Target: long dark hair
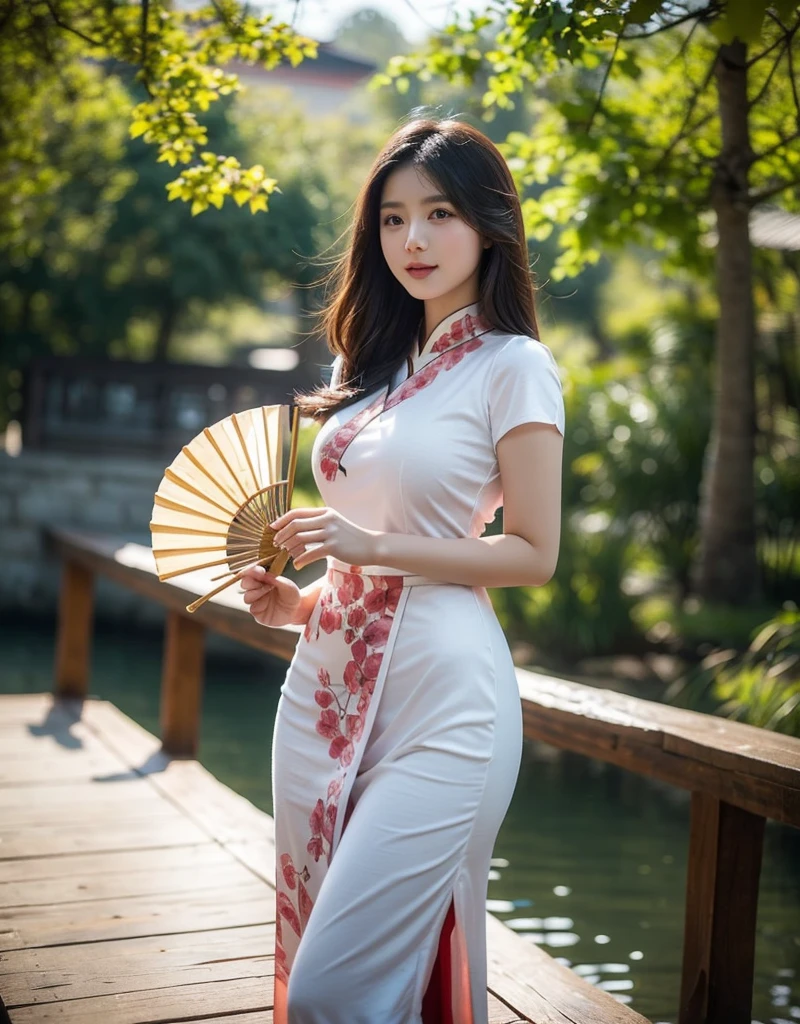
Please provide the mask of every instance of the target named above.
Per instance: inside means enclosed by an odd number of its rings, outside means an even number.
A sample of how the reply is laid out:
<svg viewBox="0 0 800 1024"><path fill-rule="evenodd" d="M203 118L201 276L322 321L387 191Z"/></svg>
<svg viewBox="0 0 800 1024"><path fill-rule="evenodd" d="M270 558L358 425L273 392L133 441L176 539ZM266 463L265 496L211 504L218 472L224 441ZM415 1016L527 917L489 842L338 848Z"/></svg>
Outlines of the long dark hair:
<svg viewBox="0 0 800 1024"><path fill-rule="evenodd" d="M321 312L321 329L333 354L343 356L340 386L320 388L294 399L302 414L324 421L332 412L385 385L412 351L425 303L412 297L393 275L383 256L380 240L380 203L385 180L397 168L410 164L431 180L449 200L466 223L493 245L482 250L479 272L479 300L482 314L497 330L538 337L534 293L520 204L509 168L495 145L476 128L453 119L416 118L397 129L380 152L358 196L349 246L330 276L336 288L332 299Z"/></svg>

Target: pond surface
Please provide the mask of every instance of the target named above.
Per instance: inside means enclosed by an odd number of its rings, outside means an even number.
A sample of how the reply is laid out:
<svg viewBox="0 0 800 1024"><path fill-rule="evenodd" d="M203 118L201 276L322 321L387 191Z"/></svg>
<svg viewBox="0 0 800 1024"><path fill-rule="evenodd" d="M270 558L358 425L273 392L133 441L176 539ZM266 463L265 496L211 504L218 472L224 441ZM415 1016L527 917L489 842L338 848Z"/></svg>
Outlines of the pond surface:
<svg viewBox="0 0 800 1024"><path fill-rule="evenodd" d="M498 836L489 887L489 910L576 972L654 1022L677 1024L689 818L689 795L609 765L527 742L519 780L509 812ZM270 771L272 725L286 665L278 660L239 660L217 656L208 658L200 760L214 775L267 812L271 812ZM800 1020L800 831L767 823L760 891L753 1021L759 1024L797 1024ZM108 700L157 735L162 642L158 633L97 629L93 658L91 694ZM55 643L52 624L21 621L3 629L0 693L50 691Z"/></svg>

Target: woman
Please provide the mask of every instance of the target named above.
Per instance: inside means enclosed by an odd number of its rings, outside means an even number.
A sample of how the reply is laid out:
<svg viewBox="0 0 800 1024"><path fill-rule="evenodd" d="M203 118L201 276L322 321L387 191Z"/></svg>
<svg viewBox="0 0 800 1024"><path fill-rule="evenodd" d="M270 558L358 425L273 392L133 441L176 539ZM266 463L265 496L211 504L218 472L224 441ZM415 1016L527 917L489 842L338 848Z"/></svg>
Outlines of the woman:
<svg viewBox="0 0 800 1024"><path fill-rule="evenodd" d="M514 790L522 746L521 707L512 659L485 587L545 585L555 571L560 535L560 495L564 410L558 369L549 349L539 342L520 206L508 168L494 145L477 130L456 121L415 120L398 129L380 153L358 198L351 243L341 265L338 291L324 318L334 359L331 386L297 399L303 412L323 420L312 451L313 471L326 508L295 508L274 521L275 541L290 552L297 569L326 557L328 571L304 590L257 567L244 577L245 600L259 623L305 625L281 692L272 751L277 875L275 1024L487 1024L485 900L492 847ZM480 537L501 503L504 507L504 535Z"/></svg>

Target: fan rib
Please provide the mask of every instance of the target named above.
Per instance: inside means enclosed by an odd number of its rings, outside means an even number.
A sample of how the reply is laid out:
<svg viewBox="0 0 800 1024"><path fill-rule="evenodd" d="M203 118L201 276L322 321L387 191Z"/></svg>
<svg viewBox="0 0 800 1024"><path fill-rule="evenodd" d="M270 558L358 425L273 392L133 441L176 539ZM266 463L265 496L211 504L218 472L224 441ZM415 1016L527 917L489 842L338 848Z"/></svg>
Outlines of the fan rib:
<svg viewBox="0 0 800 1024"><path fill-rule="evenodd" d="M293 493L297 453L299 422L299 408L295 406L293 412L293 417L291 433L291 442L289 462L289 471L287 483L287 492L285 498L286 508L290 504Z"/></svg>
<svg viewBox="0 0 800 1024"><path fill-rule="evenodd" d="M250 497L247 493L243 485L231 467L228 461L211 432L209 428L205 428L203 432L206 437L214 448L222 462L241 491L244 496L246 503Z"/></svg>
<svg viewBox="0 0 800 1024"><path fill-rule="evenodd" d="M229 547L226 545L217 546L199 547L193 548L159 549L159 555L166 557L174 557L182 555L195 554L206 554L215 552L228 551ZM258 550L257 545L249 544L242 544L237 547L237 551L252 550L257 554Z"/></svg>
<svg viewBox="0 0 800 1024"><path fill-rule="evenodd" d="M222 565L228 565L228 559L224 558L213 561L195 565L188 569L173 570L165 574L159 574L159 580L163 581L171 578L175 576L181 575L191 571L197 571L211 568Z"/></svg>
<svg viewBox="0 0 800 1024"><path fill-rule="evenodd" d="M234 507L239 506L239 501L227 489L222 482L215 478L187 447L183 447L183 452L192 463L220 490L224 493Z"/></svg>
<svg viewBox="0 0 800 1024"><path fill-rule="evenodd" d="M227 532L219 531L196 529L191 529L184 527L165 524L161 524L151 520L149 525L152 532L166 534L209 536L224 538Z"/></svg>
<svg viewBox="0 0 800 1024"><path fill-rule="evenodd" d="M228 522L196 509L186 506L180 504L164 497L157 493L154 498L154 504L172 511L182 512L194 516L213 522L219 523L227 528Z"/></svg>
<svg viewBox="0 0 800 1024"><path fill-rule="evenodd" d="M230 510L225 507L180 477L174 470L167 468L165 471L165 478L178 485L192 494L201 498L218 509L226 515L231 515Z"/></svg>
<svg viewBox="0 0 800 1024"><path fill-rule="evenodd" d="M273 463L272 450L270 432L268 428L267 407L262 406L262 419L267 452L267 457L268 475L270 480L279 475L275 470Z"/></svg>
<svg viewBox="0 0 800 1024"><path fill-rule="evenodd" d="M237 415L235 412L232 416L233 425L240 442L242 449L244 455L253 480L253 484L256 492L260 489L260 483L257 475L254 469L245 440L240 427Z"/></svg>
<svg viewBox="0 0 800 1024"><path fill-rule="evenodd" d="M232 537L256 541L261 541L261 533L254 531L246 532L237 530L232 528L226 531L216 531L167 525L151 521L149 525L152 533L217 537L224 540Z"/></svg>
<svg viewBox="0 0 800 1024"><path fill-rule="evenodd" d="M170 566L169 571L157 573L162 582L193 572L218 569L220 573L210 573L214 587L186 607L191 612L237 580L249 566L265 565L278 575L290 559L287 551L275 549L270 524L289 508L294 486L298 439L299 410L283 404L234 413L230 417L203 429L190 445L184 445L178 458L165 470L162 486L165 493L156 492L150 525L156 568ZM171 566L205 558L201 563L177 568ZM200 507L189 505L189 498L197 499Z"/></svg>

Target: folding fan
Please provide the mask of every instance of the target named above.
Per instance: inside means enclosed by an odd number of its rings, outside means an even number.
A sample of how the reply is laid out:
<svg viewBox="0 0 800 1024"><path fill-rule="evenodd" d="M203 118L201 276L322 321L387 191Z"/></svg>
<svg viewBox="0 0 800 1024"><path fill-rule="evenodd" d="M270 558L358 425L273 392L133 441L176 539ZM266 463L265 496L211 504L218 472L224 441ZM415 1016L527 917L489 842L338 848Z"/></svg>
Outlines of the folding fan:
<svg viewBox="0 0 800 1024"><path fill-rule="evenodd" d="M164 581L188 572L225 566L226 570L210 579L212 583L227 577L226 581L187 606L189 613L240 578L241 570L261 564L277 575L284 569L290 554L275 547L269 523L289 509L293 491L297 451L299 411L294 409L289 439L289 406L275 404L233 414L206 428L185 446L169 466L156 492L150 525L153 551L159 580Z"/></svg>

